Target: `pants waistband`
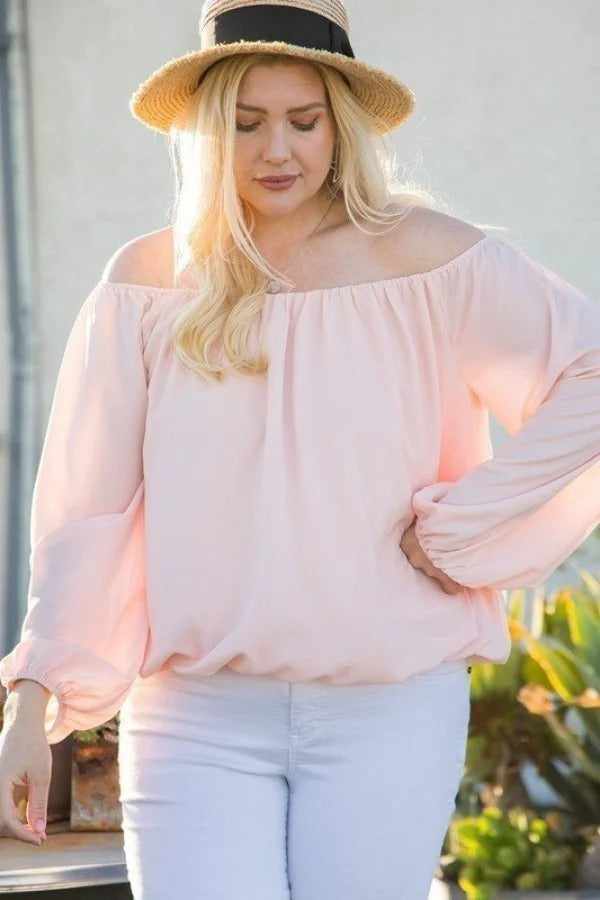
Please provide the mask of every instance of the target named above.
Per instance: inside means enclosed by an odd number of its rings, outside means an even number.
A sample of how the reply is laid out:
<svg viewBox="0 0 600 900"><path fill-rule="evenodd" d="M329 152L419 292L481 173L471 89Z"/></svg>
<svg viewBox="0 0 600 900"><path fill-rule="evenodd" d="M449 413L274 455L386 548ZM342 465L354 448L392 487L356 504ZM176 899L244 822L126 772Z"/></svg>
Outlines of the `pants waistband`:
<svg viewBox="0 0 600 900"><path fill-rule="evenodd" d="M169 669L162 669L150 676L148 683L155 680L162 681L183 689L202 689L202 685L239 685L240 689L247 690L254 688L274 691L289 690L299 695L325 695L336 691L349 692L371 691L393 686L396 682L384 682L345 684L336 684L313 680L292 682L276 678L268 674L252 674L240 672L226 666L209 675L200 675L192 673L179 673ZM464 671L471 673L471 665L467 666L466 658L455 660L445 660L428 669L407 677L407 681L433 675Z"/></svg>

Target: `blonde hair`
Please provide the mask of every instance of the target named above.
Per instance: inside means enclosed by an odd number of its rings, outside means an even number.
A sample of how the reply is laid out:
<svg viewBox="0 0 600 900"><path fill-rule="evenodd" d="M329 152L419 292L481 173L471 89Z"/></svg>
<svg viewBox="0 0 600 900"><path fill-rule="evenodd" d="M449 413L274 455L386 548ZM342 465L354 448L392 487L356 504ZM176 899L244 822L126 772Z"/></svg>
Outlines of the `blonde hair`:
<svg viewBox="0 0 600 900"><path fill-rule="evenodd" d="M239 197L234 178L234 165L237 92L243 77L252 65L299 60L282 54L255 53L233 55L217 62L204 75L201 90L195 91L169 131L169 150L175 176L175 198L171 213L175 287L186 270L192 273L195 284L193 300L178 310L171 327L174 351L186 367L209 380L221 381L229 367L249 376L267 373L268 360L261 348L257 356L250 353L250 335L264 305L267 280L280 277L259 252L252 238L254 216ZM366 233L358 219L395 227L415 205L432 207L436 203L429 192L405 181L394 194L396 161L384 135L378 133L373 120L359 105L343 75L333 68L313 61L305 62L316 67L324 82L337 132L336 177L330 168L326 186L332 194L338 189L343 195L348 217ZM214 344L221 358L211 359L209 353ZM400 205L400 210L386 211L390 201Z"/></svg>

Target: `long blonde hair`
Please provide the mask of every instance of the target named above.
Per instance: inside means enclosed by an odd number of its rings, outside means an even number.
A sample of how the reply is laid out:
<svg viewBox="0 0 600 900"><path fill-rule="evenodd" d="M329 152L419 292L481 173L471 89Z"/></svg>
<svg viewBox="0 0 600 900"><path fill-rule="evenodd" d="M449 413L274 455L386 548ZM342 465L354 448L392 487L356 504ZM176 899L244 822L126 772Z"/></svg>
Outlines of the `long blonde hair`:
<svg viewBox="0 0 600 900"><path fill-rule="evenodd" d="M287 55L257 53L232 55L213 65L204 76L201 89L194 93L170 129L169 150L175 176L175 198L171 215L174 261L174 287L178 286L183 272L191 272L195 283L193 299L178 310L171 327L174 351L184 364L203 377L219 382L230 367L245 375L266 374L269 361L262 350L254 357L249 349L249 336L265 302L265 289L269 279L280 277L259 252L252 238L254 221L252 210L239 199L234 177L234 164L237 93L242 79L251 66L293 60ZM426 190L405 181L397 193L396 160L385 136L379 133L372 118L360 107L343 76L334 68L311 61L322 77L337 130L336 173L330 170L326 184L332 196L336 190L342 192L348 216L359 229L366 231L357 219L395 227L414 205L433 207L436 201ZM213 345L218 349L221 360L208 356ZM386 211L392 200L396 210ZM224 365L223 354L231 365Z"/></svg>

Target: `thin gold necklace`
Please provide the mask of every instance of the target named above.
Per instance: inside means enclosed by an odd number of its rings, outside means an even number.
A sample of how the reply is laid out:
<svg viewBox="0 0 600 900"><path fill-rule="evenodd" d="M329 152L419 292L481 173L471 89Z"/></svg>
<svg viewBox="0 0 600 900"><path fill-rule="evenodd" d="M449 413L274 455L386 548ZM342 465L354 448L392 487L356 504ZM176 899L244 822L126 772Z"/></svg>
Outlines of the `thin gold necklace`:
<svg viewBox="0 0 600 900"><path fill-rule="evenodd" d="M280 292L284 284L291 286L295 286L294 282L290 281L283 281L276 279L269 279L267 283L266 290L269 293L275 293ZM315 227L307 236L300 245L300 250L306 241L316 233L328 214L334 201L336 198L337 194L334 194L331 199L323 215ZM298 253L294 253L291 258L291 262L297 257ZM290 260L288 260L287 266L289 267Z"/></svg>

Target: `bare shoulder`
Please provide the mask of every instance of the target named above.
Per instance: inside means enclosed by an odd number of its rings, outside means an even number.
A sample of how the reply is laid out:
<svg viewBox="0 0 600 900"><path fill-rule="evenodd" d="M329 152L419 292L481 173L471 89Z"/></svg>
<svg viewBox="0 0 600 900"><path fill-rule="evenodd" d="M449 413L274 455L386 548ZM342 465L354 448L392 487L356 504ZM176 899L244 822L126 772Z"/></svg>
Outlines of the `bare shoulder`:
<svg viewBox="0 0 600 900"><path fill-rule="evenodd" d="M415 206L398 227L390 232L388 250L399 259L404 260L405 271L423 272L442 266L461 254L486 236L486 232L476 226L458 218L428 207Z"/></svg>
<svg viewBox="0 0 600 900"><path fill-rule="evenodd" d="M103 279L110 282L162 287L171 286L169 281L172 261L171 240L171 226L135 237L118 248L107 262L102 274Z"/></svg>
<svg viewBox="0 0 600 900"><path fill-rule="evenodd" d="M442 250L447 247L452 251L458 248L466 249L471 244L475 243L487 234L483 230L459 218L428 207L414 207L410 216L411 223L418 235L434 243L436 247Z"/></svg>

